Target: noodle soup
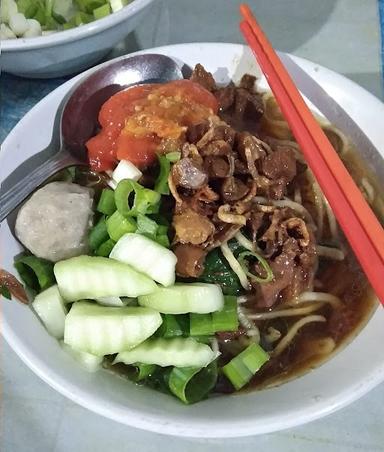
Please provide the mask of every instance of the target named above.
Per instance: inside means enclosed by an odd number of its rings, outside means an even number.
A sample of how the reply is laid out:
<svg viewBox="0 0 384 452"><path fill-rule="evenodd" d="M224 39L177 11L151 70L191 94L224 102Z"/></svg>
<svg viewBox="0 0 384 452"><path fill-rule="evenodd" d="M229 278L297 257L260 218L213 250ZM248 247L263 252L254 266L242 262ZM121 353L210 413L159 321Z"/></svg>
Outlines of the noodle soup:
<svg viewBox="0 0 384 452"><path fill-rule="evenodd" d="M38 292L33 306L50 333L65 343L64 348L92 370L105 367L136 382L171 394L185 403L194 403L213 393L225 393L280 384L318 365L340 349L366 322L376 306L374 295L338 226L334 216L273 98L267 93L257 93L253 76L245 74L238 85L218 87L212 75L198 64L189 80L130 88L111 97L100 109L98 125L87 146L91 170L75 168L65 173L66 181L54 181L37 191L21 210L16 223L16 233L29 252L17 260L16 267L28 286ZM324 122L325 131L379 217L383 219L383 205L378 182L365 168L343 134ZM12 276L1 272L2 287L20 298L20 287ZM54 331L47 306L55 305ZM37 211L41 213L31 221L30 214Z"/></svg>

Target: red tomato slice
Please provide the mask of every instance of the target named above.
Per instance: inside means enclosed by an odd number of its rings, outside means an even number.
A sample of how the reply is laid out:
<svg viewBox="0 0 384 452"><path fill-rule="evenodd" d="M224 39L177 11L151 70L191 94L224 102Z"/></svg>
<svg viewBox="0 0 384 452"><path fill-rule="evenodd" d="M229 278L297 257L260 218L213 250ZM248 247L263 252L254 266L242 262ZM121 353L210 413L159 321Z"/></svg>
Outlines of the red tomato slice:
<svg viewBox="0 0 384 452"><path fill-rule="evenodd" d="M134 112L135 101L146 98L149 93L157 86L153 84L146 85L135 86L119 92L114 95L105 102L101 108L98 116L99 122L102 127L115 127L121 129L124 125L126 118Z"/></svg>

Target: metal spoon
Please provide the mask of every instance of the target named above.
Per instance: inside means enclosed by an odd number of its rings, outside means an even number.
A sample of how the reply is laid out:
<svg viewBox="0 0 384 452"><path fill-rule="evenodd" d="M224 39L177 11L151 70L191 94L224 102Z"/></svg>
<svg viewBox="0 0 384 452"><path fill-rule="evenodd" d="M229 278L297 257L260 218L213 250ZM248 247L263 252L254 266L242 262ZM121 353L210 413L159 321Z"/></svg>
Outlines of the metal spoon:
<svg viewBox="0 0 384 452"><path fill-rule="evenodd" d="M29 159L21 165L2 182L0 193L0 222L4 220L18 205L40 185L51 176L57 172L70 166L88 164L85 144L88 139L95 134L98 124L97 120L99 111L103 103L114 94L132 85L144 83L160 83L183 78L182 72L174 60L166 56L154 54L147 54L130 57L105 65L75 86L63 101L57 115L50 145L44 150Z"/></svg>

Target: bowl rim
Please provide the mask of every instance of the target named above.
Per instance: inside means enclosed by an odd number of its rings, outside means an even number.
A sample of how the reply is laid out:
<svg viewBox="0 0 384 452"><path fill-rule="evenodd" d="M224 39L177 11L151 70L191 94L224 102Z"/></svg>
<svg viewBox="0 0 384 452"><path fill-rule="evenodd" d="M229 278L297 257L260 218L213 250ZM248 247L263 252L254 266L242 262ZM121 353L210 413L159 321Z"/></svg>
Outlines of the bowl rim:
<svg viewBox="0 0 384 452"><path fill-rule="evenodd" d="M15 330L8 323L4 316L1 333L11 347L30 369L57 391L74 402L101 415L116 421L130 426L157 433L188 437L213 438L239 437L278 431L304 424L332 413L342 408L356 400L384 381L384 361L377 361L377 365L367 373L365 381L356 380L333 397L329 396L321 400L314 400L312 406L304 406L292 413L288 418L274 417L263 421L262 425L255 422L255 418L241 425L236 424L234 428L226 422L218 423L213 418L211 424L203 428L200 424L192 423L190 425L166 422L163 415L153 415L135 410L128 406L124 407L124 412L114 409L113 405L104 405L90 393L69 382L55 371L53 367L45 365L40 358L31 356L27 346L23 343ZM236 49L246 49L243 45L226 43L186 43L159 47L140 51L111 60L88 70L72 78L42 99L18 124L8 135L6 139L13 137L16 133L19 125L22 126L30 117L29 113L48 101L54 92L62 91L65 93L77 81L103 66L136 54L157 53L169 55L178 61L178 57L172 56L173 52L180 54L180 48L185 52L194 48L215 47L215 51L220 50L231 53ZM332 79L346 86L346 90L356 88L364 99L369 100L384 112L384 104L372 94L352 81L337 73L308 60L290 55L297 62L306 70L321 71ZM369 323L374 319L378 321L377 311ZM320 367L326 367L326 363ZM359 336L364 332L360 331Z"/></svg>
<svg viewBox="0 0 384 452"><path fill-rule="evenodd" d="M21 38L5 40L1 41L1 52L17 52L56 46L76 40L85 38L88 36L99 33L120 23L144 9L156 0L134 0L120 10L105 17L77 27L67 30L53 32L43 36L27 38Z"/></svg>

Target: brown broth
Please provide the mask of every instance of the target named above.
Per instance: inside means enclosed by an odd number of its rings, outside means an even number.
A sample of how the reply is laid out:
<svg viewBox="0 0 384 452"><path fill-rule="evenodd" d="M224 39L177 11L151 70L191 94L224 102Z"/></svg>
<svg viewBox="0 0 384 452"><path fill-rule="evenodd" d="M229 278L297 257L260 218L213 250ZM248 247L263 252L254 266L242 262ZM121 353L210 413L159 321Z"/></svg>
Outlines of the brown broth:
<svg viewBox="0 0 384 452"><path fill-rule="evenodd" d="M246 389L259 389L276 386L298 377L317 367L322 364L341 350L360 332L370 319L378 305L378 301L345 238L341 236L341 245L346 254L346 258L340 262L322 259L316 278L322 283L321 291L331 293L339 297L343 301L343 305L338 309L325 306L314 313L326 316L327 323L309 323L300 330L291 344L279 357L270 360L255 376ZM384 223L383 199L381 194L379 181L368 169L356 150L350 146L342 156L343 161L354 179L361 188L361 181L364 177L372 186L376 194L375 200L370 204L380 221ZM331 351L324 349L327 338L332 338L337 346ZM301 317L284 318L287 329ZM261 332L267 325L265 320L257 324Z"/></svg>

